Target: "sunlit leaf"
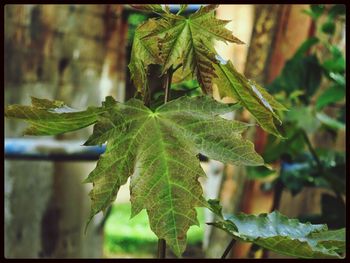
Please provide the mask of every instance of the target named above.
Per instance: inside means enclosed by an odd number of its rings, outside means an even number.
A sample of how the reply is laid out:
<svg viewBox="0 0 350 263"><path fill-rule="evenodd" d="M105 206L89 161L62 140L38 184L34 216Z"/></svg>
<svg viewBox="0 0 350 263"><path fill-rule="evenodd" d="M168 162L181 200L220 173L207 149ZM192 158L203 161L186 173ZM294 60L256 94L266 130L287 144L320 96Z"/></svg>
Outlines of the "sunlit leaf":
<svg viewBox="0 0 350 263"><path fill-rule="evenodd" d="M215 66L215 72L217 76L214 80L218 87L221 96L223 97L228 96L237 99L246 109L250 111L262 128L271 133L277 136L281 136L274 123L274 120L281 122L276 112L278 110L286 110L286 108L278 102L263 88L256 83L247 79L241 74L237 72L230 61L225 64L219 64Z"/></svg>
<svg viewBox="0 0 350 263"><path fill-rule="evenodd" d="M247 124L235 121L228 121L217 115L232 111L231 106L219 103L207 97L181 97L157 108L154 112L143 105L141 101L133 99L110 110L109 124L106 120L96 124L93 135L89 139L87 144L103 142L106 138L100 135L109 134L106 151L101 157L96 167L85 181L94 183L94 187L90 195L92 199L92 206L91 217L100 211L106 209L115 198L120 186L126 183L127 179L131 176L130 186L132 209L132 217L145 208L149 216L151 228L159 238L164 238L175 253L179 255L185 250L186 234L189 227L194 224L198 224L196 217L195 206L205 206L205 202L202 197L202 191L197 177L205 175L196 156L200 153L214 159L235 164L250 165L260 165L264 163L262 159L255 151L252 143L242 139L240 133L247 128Z"/></svg>
<svg viewBox="0 0 350 263"><path fill-rule="evenodd" d="M323 124L332 129L337 130L345 130L345 124L333 118L332 118L325 114L321 112L317 112L316 114L316 118Z"/></svg>
<svg viewBox="0 0 350 263"><path fill-rule="evenodd" d="M130 184L132 211L132 216L138 214L142 209L146 209L150 220L150 226L159 238L164 238L176 255L181 255L186 245L186 233L190 226L198 223L195 210L196 206L209 206L202 196L202 190L197 178L204 175L197 155L202 154L213 159L238 165L264 165L263 159L255 152L253 143L242 138L241 133L250 125L241 122L223 119L219 115L229 112L238 107L233 104L222 104L209 97L181 97L165 104L153 111L146 107L140 100L132 99L124 104L115 102L112 97L107 97L101 108L90 108L85 111L75 111L65 106L62 102L33 99L33 106L9 106L6 110L7 117L24 119L32 124L30 134L57 134L81 128L96 122L93 133L84 145L92 145L101 144L107 141L106 152L101 155L96 167L84 182L93 183L93 189L90 193L92 201L92 207L89 221L97 213L106 209L115 199L120 187L131 177Z"/></svg>
<svg viewBox="0 0 350 263"><path fill-rule="evenodd" d="M89 107L87 110L81 111L71 108L64 104L64 102L54 100L52 101L45 99L40 99L32 97L32 106L15 105L11 105L5 108L5 116L9 118L22 119L26 120L30 125L24 132L25 135L55 135L80 129L90 125L96 122L99 115L106 110L105 102L103 107ZM109 106L111 102L108 97L107 101Z"/></svg>

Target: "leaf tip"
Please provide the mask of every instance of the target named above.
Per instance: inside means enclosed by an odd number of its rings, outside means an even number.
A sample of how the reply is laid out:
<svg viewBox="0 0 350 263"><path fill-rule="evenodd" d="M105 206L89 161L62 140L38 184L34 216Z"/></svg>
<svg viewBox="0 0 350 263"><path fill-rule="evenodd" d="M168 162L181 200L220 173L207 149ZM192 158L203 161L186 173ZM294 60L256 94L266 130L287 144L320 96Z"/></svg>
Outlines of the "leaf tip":
<svg viewBox="0 0 350 263"><path fill-rule="evenodd" d="M271 171L275 171L271 165L266 163L265 162L264 167L265 167L269 170Z"/></svg>
<svg viewBox="0 0 350 263"><path fill-rule="evenodd" d="M84 235L88 234L87 233L87 230L90 223L93 217L91 214L87 221L84 228Z"/></svg>
<svg viewBox="0 0 350 263"><path fill-rule="evenodd" d="M92 182L89 177L90 176L86 177L87 178L83 179L82 183L84 184L88 183L92 183Z"/></svg>

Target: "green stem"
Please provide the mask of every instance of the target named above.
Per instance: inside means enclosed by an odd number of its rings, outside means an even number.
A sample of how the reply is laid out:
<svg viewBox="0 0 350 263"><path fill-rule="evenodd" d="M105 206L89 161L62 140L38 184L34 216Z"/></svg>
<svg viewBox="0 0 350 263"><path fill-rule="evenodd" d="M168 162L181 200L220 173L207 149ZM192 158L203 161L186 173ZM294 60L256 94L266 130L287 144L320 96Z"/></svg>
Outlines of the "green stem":
<svg viewBox="0 0 350 263"><path fill-rule="evenodd" d="M167 73L165 77L165 80L163 84L163 88L165 89L165 94L164 103L166 103L169 101L170 95L170 91L173 73L175 71L171 68L170 68ZM158 258L165 258L166 254L166 241L163 239L158 239Z"/></svg>

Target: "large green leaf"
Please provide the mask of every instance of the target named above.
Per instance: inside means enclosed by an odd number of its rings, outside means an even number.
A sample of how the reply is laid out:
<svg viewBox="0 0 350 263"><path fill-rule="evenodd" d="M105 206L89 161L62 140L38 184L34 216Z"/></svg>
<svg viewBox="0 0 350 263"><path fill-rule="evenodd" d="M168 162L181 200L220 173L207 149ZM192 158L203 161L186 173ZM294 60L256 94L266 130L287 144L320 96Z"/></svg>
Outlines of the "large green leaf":
<svg viewBox="0 0 350 263"><path fill-rule="evenodd" d="M274 123L274 120L281 122L275 111L278 110L286 110L286 108L278 102L263 88L256 83L250 80L248 80L241 74L237 72L231 62L228 62L215 65L215 72L217 76L213 81L218 85L219 91L221 96L228 96L237 99L243 106L249 110L263 129L277 136L281 136Z"/></svg>
<svg viewBox="0 0 350 263"><path fill-rule="evenodd" d="M209 97L181 97L157 108L154 112L143 105L141 101L133 99L124 104L118 104L113 108L95 126L93 134L86 143L87 145L103 143L107 139L107 149L98 162L96 167L85 181L94 183L94 187L90 194L92 201L91 218L101 210L105 210L116 197L119 187L125 183L131 175L130 187L132 208L132 217L145 208L149 216L151 228L159 238L164 238L176 255L181 255L185 248L186 240L186 232L191 225L198 224L194 207L199 206L207 206L205 201L202 197L202 190L197 179L205 174L200 166L197 156L200 153L214 159L240 165L264 165L263 159L254 150L253 144L241 137L240 133L247 128L247 124L235 121L228 121L217 115L232 111L233 106L219 103Z"/></svg>
<svg viewBox="0 0 350 263"><path fill-rule="evenodd" d="M224 26L230 21L216 19L214 12L218 5L208 5L204 7L202 6L198 11L187 18L182 16L169 14L157 20L157 27L155 31L146 36L147 39L158 43L159 47L160 56L163 66L163 73L172 67L177 67L181 62L183 71L189 70L195 74L203 90L208 93L212 90L212 79L215 75L213 66L216 62L212 40L216 39L240 44L244 43L237 38Z"/></svg>
<svg viewBox="0 0 350 263"><path fill-rule="evenodd" d="M73 110L58 101L41 100L33 98L32 106L11 105L5 109L6 117L23 119L32 124L26 134L37 135L49 135L58 134L78 129L96 123L92 134L84 145L97 145L107 142L106 152L101 155L96 167L84 182L93 183L93 189L90 193L92 201L92 206L89 222L96 213L106 209L115 199L119 188L130 178L130 186L132 210L132 216L138 214L142 209L146 209L149 216L151 228L159 238L164 238L177 256L181 255L186 245L186 233L191 225L197 224L195 207L208 205L202 196L202 190L197 178L204 175L197 155L202 154L213 159L238 165L249 165L256 166L265 164L263 160L255 151L253 143L242 138L241 134L250 124L224 119L219 116L237 108L236 104L222 104L209 97L181 97L165 104L153 111L146 107L140 100L132 99L124 104L116 102L112 97L108 97L101 107L89 108L85 111L79 111Z"/></svg>
<svg viewBox="0 0 350 263"><path fill-rule="evenodd" d="M209 223L227 232L232 235L234 239L245 242L250 242L280 254L300 258L340 258L345 250L345 228L333 231L328 230L327 225L317 224L319 225L313 225L309 223L301 223L296 219L290 219L276 211L268 214L250 215L241 213L231 216L225 220L221 220L213 223ZM218 204L212 201L212 211L216 211L217 214L221 212L218 208Z"/></svg>
<svg viewBox="0 0 350 263"><path fill-rule="evenodd" d="M9 118L23 119L28 121L28 123L32 125L24 131L24 135L55 135L80 129L90 125L96 122L99 115L106 110L105 103L103 103L103 107L90 107L84 111L73 109L65 105L64 102L54 100L52 101L45 99L40 99L32 97L32 106L15 105L11 105L5 108L5 116Z"/></svg>

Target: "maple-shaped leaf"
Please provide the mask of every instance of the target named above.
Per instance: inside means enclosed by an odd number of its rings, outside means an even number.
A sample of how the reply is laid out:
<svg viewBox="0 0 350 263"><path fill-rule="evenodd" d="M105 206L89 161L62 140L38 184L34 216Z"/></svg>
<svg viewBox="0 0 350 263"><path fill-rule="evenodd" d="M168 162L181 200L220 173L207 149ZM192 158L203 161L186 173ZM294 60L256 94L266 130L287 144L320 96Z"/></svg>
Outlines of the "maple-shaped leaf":
<svg viewBox="0 0 350 263"><path fill-rule="evenodd" d="M206 93L210 93L212 88L212 78L215 76L213 64L216 63L215 54L212 41L213 39L241 44L244 43L232 35L232 32L225 28L226 24L231 21L217 19L214 12L218 5L208 5L200 8L198 11L187 18L182 16L170 14L165 15L161 18L156 20L157 26L155 31L143 37L159 44L159 53L162 60L163 68L163 74L169 69L182 64L183 70L190 69L196 76L202 88Z"/></svg>
<svg viewBox="0 0 350 263"><path fill-rule="evenodd" d="M222 104L209 97L181 97L165 104L153 111L145 106L140 100L132 99L125 103L117 103L112 97L108 97L101 107L89 108L84 111L71 110L61 102L45 100L33 99L32 106L11 105L5 109L7 117L24 119L31 124L29 135L50 135L62 133L82 128L96 122L93 133L84 145L95 145L107 142L106 152L101 155L96 167L84 181L93 183L93 189L90 193L92 204L91 212L89 220L97 213L106 209L116 198L119 188L130 178L130 190L132 210L132 216L138 214L142 209L146 209L149 217L151 228L159 238L164 238L176 255L181 255L186 245L186 233L190 226L198 224L195 207L201 206L208 207L208 203L202 198L202 190L197 178L204 175L197 155L203 154L213 159L228 163L240 165L263 165L265 161L255 152L253 143L242 138L241 133L250 125L241 122L223 119L219 115L232 111L238 106L231 104Z"/></svg>
<svg viewBox="0 0 350 263"><path fill-rule="evenodd" d="M212 200L207 201L211 206L211 210L223 219L212 223L208 223L226 231L235 239L240 241L254 243L266 249L285 255L300 258L341 258L345 250L345 229L333 230L328 230L327 225L321 224L302 223L295 219L290 219L276 211L268 214L264 213L259 215L249 215L242 213L236 214L224 219L221 213L220 205Z"/></svg>
<svg viewBox="0 0 350 263"><path fill-rule="evenodd" d="M16 105L11 105L5 108L5 116L9 118L22 119L27 120L30 125L24 132L25 135L56 135L71 131L74 131L88 126L96 122L98 115L102 114L106 109L104 102L102 107L90 107L84 111L73 109L64 104L64 102L56 100L52 101L45 99L39 99L32 96L32 106ZM110 97L106 99L110 102Z"/></svg>
<svg viewBox="0 0 350 263"><path fill-rule="evenodd" d="M153 111L143 105L141 101L132 99L124 104L119 104L104 115L102 121L97 123L93 133L86 145L97 144L107 141L106 152L102 155L95 168L85 181L92 182L94 187L90 194L92 201L91 219L98 212L107 208L115 198L121 185L125 184L130 176L130 192L133 217L143 209L147 209L151 228L159 238L165 239L176 255L181 255L185 248L186 242L186 233L190 226L198 224L195 207L208 205L202 197L202 190L197 178L204 175L197 155L201 153L213 159L240 165L264 165L263 159L255 151L252 143L243 139L240 134L248 125L242 122L225 120L217 115L232 111L233 106L220 103L208 97L182 97L165 104ZM109 138L104 137L107 133Z"/></svg>
<svg viewBox="0 0 350 263"><path fill-rule="evenodd" d="M135 32L133 40L130 62L128 66L131 74L131 79L132 79L137 90L139 92L143 95L149 87L148 78L148 66L151 64L157 64L162 63L158 57L157 45L154 41L144 38L144 36L155 30L157 26L157 24L154 19L150 19L138 26Z"/></svg>
<svg viewBox="0 0 350 263"><path fill-rule="evenodd" d="M287 110L283 105L278 102L263 88L253 81L247 79L235 69L230 60L222 63L215 64L215 73L217 76L214 80L218 87L219 92L222 97L228 96L234 98L252 114L262 128L268 132L280 137L281 136L275 125L274 120L276 120L281 123L276 111L280 110L284 111Z"/></svg>

